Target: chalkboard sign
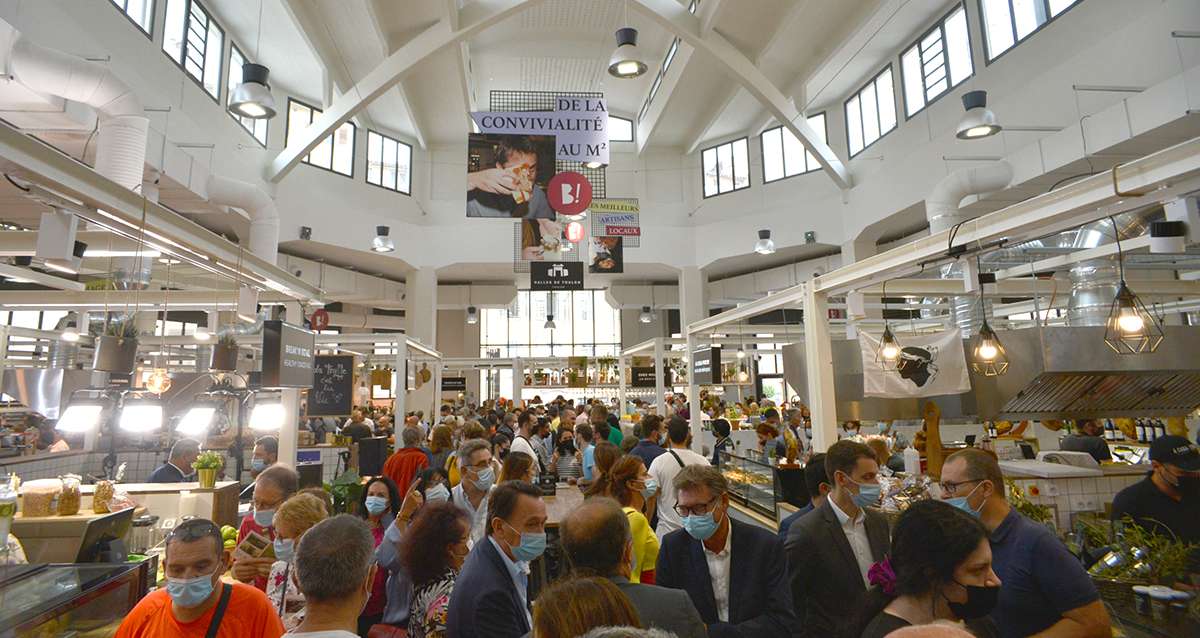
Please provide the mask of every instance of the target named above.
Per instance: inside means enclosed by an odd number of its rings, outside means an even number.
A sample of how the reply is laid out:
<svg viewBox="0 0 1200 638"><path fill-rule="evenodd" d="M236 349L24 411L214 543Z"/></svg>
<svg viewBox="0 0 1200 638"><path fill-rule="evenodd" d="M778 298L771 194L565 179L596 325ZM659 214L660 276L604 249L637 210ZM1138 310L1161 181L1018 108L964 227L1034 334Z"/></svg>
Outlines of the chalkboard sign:
<svg viewBox="0 0 1200 638"><path fill-rule="evenodd" d="M465 392L467 388L465 377L443 377L441 381L441 392Z"/></svg>
<svg viewBox="0 0 1200 638"><path fill-rule="evenodd" d="M313 383L308 395L307 416L348 416L351 412L354 395L354 376L355 364L353 355L317 355L313 370Z"/></svg>
<svg viewBox="0 0 1200 638"><path fill-rule="evenodd" d="M656 387L654 369L653 365L648 367L632 367L631 372L632 387L641 388L649 388ZM663 382L664 386L671 386L670 368L663 368Z"/></svg>
<svg viewBox="0 0 1200 638"><path fill-rule="evenodd" d="M717 385L722 383L721 366L721 348L717 346L699 348L692 353L692 380L698 385Z"/></svg>
<svg viewBox="0 0 1200 638"><path fill-rule="evenodd" d="M263 332L262 371L262 387L271 388L291 387L296 388L307 388L313 384L314 346L314 333L308 331L282 321L264 321Z"/></svg>

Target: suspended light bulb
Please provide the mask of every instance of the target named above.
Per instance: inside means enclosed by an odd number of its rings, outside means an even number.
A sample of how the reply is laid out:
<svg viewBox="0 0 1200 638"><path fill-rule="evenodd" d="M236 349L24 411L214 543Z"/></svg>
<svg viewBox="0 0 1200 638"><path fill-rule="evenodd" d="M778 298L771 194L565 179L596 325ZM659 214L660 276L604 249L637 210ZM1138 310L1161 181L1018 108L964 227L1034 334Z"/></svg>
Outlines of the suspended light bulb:
<svg viewBox="0 0 1200 638"><path fill-rule="evenodd" d="M60 337L63 341L73 343L78 342L81 336L76 327L72 324L66 327L61 334Z"/></svg>
<svg viewBox="0 0 1200 638"><path fill-rule="evenodd" d="M172 381L167 369L156 367L146 379L145 386L147 390L157 395L161 395L170 389Z"/></svg>
<svg viewBox="0 0 1200 638"><path fill-rule="evenodd" d="M651 306L643 306L639 315L638 319L640 323L645 324L651 324L654 320L654 314L652 311Z"/></svg>
<svg viewBox="0 0 1200 638"><path fill-rule="evenodd" d="M610 58L607 72L614 77L621 79L630 79L638 77L646 72L649 67L641 60L637 46L638 29L630 27L624 27L615 32L617 46Z"/></svg>
<svg viewBox="0 0 1200 638"><path fill-rule="evenodd" d="M477 324L479 320L478 309L474 306L468 306L466 316L466 323L469 325L473 325Z"/></svg>
<svg viewBox="0 0 1200 638"><path fill-rule="evenodd" d="M774 253L776 249L773 241L771 238L771 231L766 229L758 230L758 239L754 246L754 251L761 255L769 255Z"/></svg>
<svg viewBox="0 0 1200 638"><path fill-rule="evenodd" d="M994 113L986 107L987 99L987 92L981 90L966 92L961 98L966 112L957 129L956 136L960 139L977 139L990 136L999 133L1002 129Z"/></svg>
<svg viewBox="0 0 1200 638"><path fill-rule="evenodd" d="M971 351L973 356L971 364L974 371L985 376L998 376L1006 373L1009 363L1006 352L997 335L985 319L974 339L974 345Z"/></svg>
<svg viewBox="0 0 1200 638"><path fill-rule="evenodd" d="M1137 354L1154 352L1163 340L1164 335L1160 322L1148 312L1138 297L1129 289L1123 279L1111 306L1105 330L1105 343L1118 354Z"/></svg>
<svg viewBox="0 0 1200 638"><path fill-rule="evenodd" d="M745 383L749 381L750 376L748 372L744 366L738 368L737 379L739 383Z"/></svg>
<svg viewBox="0 0 1200 638"><path fill-rule="evenodd" d="M393 252L395 249L394 241L390 238L390 227L381 225L376 227L377 234L372 241L372 251L377 252Z"/></svg>
<svg viewBox="0 0 1200 638"><path fill-rule="evenodd" d="M902 348L891 331L889 326L885 325L885 329L880 341L876 356L876 361L884 371L898 371L902 364L901 356Z"/></svg>
<svg viewBox="0 0 1200 638"><path fill-rule="evenodd" d="M242 81L233 91L229 99L229 110L238 115L253 119L269 119L276 115L275 103L268 84L269 70L266 66L247 62L242 65Z"/></svg>
<svg viewBox="0 0 1200 638"><path fill-rule="evenodd" d="M207 342L211 340L212 336L206 327L198 325L193 334L194 339L199 342Z"/></svg>
<svg viewBox="0 0 1200 638"><path fill-rule="evenodd" d="M604 168L605 164L599 161L592 160L581 163L583 167L589 169L595 169Z"/></svg>
<svg viewBox="0 0 1200 638"><path fill-rule="evenodd" d="M736 352L736 359L744 359L746 356L746 352L742 346L739 346Z"/></svg>

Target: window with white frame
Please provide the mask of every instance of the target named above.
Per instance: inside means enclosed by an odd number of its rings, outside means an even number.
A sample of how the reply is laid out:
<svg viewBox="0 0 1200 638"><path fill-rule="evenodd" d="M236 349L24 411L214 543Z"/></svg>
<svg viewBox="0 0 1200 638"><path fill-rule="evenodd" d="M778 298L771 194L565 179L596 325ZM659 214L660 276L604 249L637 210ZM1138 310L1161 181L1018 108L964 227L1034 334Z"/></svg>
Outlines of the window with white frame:
<svg viewBox="0 0 1200 638"><path fill-rule="evenodd" d="M352 122L347 121L327 137L302 159L304 163L326 169L349 177L353 177L353 162L356 128ZM289 97L285 137L285 145L289 146L298 139L301 132L311 124L323 111Z"/></svg>
<svg viewBox="0 0 1200 638"><path fill-rule="evenodd" d="M114 5L118 8L147 35L151 35L152 31L154 15L154 0L111 0Z"/></svg>
<svg viewBox="0 0 1200 638"><path fill-rule="evenodd" d="M764 131L760 137L760 141L763 163L763 182L768 183L789 177L819 170L820 166L815 156L808 152L798 138L787 128L781 125ZM827 143L826 117L823 112L807 118L807 122L815 131L819 140Z"/></svg>
<svg viewBox="0 0 1200 638"><path fill-rule="evenodd" d="M893 75L890 64L849 99L845 104L848 144L851 158L856 155L895 128L897 123Z"/></svg>
<svg viewBox="0 0 1200 638"><path fill-rule="evenodd" d="M989 62L1028 37L1068 9L1080 2L1080 0L980 0L983 30L985 37L985 49Z"/></svg>
<svg viewBox="0 0 1200 638"><path fill-rule="evenodd" d="M634 129L632 120L611 115L608 116L607 125L608 137L610 142L634 142Z"/></svg>
<svg viewBox="0 0 1200 638"><path fill-rule="evenodd" d="M702 151L702 165L703 195L706 198L750 187L748 155L748 139L743 137Z"/></svg>
<svg viewBox="0 0 1200 638"><path fill-rule="evenodd" d="M621 327L619 310L608 303L604 290L549 292L542 291L519 291L516 299L510 308L483 308L480 313L480 357L516 357L617 356L621 346ZM554 315L555 330L545 328L548 313Z"/></svg>
<svg viewBox="0 0 1200 638"><path fill-rule="evenodd" d="M235 120L261 144L265 147L267 144L268 118L257 119L241 116L228 110L229 103L237 86L242 83L242 66L247 61L245 57L236 45L231 45L230 66L227 82L227 97L226 109Z"/></svg>
<svg viewBox="0 0 1200 638"><path fill-rule="evenodd" d="M901 68L907 117L913 116L938 97L960 84L972 75L973 67L965 6L959 5L901 54Z"/></svg>
<svg viewBox="0 0 1200 638"><path fill-rule="evenodd" d="M6 325L37 330L52 330L56 329L60 320L67 315L67 311L56 311L18 310L16 311L0 311L0 325ZM37 359L43 355L46 345L31 337L22 337L13 335L8 338L8 356L13 359L22 358Z"/></svg>
<svg viewBox="0 0 1200 638"><path fill-rule="evenodd" d="M680 39L676 37L672 39L662 64L653 81L649 92L638 115L638 120L643 119L651 104L655 98L665 75L670 67L678 50ZM697 12L699 4L698 0L694 0L689 3L688 9L689 13L694 14Z"/></svg>
<svg viewBox="0 0 1200 638"><path fill-rule="evenodd" d="M367 134L367 160L366 179L368 183L405 194L411 194L411 179L412 147L401 141L368 129Z"/></svg>
<svg viewBox="0 0 1200 638"><path fill-rule="evenodd" d="M224 32L211 15L197 0L167 0L163 51L177 63L215 99L219 99L221 88L221 71L223 52Z"/></svg>

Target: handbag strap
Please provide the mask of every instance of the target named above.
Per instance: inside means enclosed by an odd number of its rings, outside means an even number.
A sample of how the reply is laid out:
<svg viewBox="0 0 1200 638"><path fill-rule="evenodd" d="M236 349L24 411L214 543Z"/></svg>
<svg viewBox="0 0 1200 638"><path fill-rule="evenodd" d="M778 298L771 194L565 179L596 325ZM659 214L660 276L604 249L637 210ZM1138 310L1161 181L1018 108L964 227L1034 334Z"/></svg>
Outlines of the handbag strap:
<svg viewBox="0 0 1200 638"><path fill-rule="evenodd" d="M217 606L213 617L206 633L206 638L216 638L219 628L228 605L233 587L230 583L224 583L222 593Z"/></svg>

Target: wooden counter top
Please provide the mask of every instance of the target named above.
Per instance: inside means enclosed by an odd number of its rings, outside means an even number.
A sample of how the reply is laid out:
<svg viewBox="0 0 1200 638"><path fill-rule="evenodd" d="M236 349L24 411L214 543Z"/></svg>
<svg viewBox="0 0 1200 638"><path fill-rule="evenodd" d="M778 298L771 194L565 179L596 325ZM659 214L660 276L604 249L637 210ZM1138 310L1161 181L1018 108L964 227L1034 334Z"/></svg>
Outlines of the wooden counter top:
<svg viewBox="0 0 1200 638"><path fill-rule="evenodd" d="M544 497L547 513L546 527L556 528L565 517L585 500L584 494L578 487L564 484L558 484L555 497Z"/></svg>
<svg viewBox="0 0 1200 638"><path fill-rule="evenodd" d="M198 482L171 483L117 483L114 487L129 494L177 494L183 491L219 491L230 486L239 485L234 481L217 481L215 489L209 490L200 488ZM93 495L96 487L93 483L80 486L81 495Z"/></svg>

